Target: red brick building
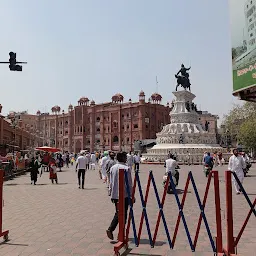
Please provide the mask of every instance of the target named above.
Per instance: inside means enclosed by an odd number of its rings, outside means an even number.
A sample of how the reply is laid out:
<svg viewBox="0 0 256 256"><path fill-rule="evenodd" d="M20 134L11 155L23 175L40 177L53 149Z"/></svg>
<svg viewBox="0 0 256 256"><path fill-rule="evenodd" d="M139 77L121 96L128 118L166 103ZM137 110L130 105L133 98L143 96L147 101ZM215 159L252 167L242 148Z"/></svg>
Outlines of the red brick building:
<svg viewBox="0 0 256 256"><path fill-rule="evenodd" d="M9 152L23 150L27 150L35 147L39 145L43 142L34 131L26 129L24 129L23 124L21 119L13 113L11 113L8 118L5 117L0 114L0 154L4 155ZM2 105L0 105L0 113L2 109Z"/></svg>
<svg viewBox="0 0 256 256"><path fill-rule="evenodd" d="M144 91L141 91L138 97L138 102L132 102L130 98L128 102L124 102L124 98L121 94L117 94L112 97L112 101L100 104L96 104L93 100L91 101L85 97L80 98L77 106L69 105L67 113L58 106L52 107L52 114L37 112L37 115L32 115L24 114L20 116L24 127L29 126L34 128L39 136L43 138L43 144L46 145L59 147L65 151L78 152L82 149L87 149L91 151L98 150L124 150L128 151L133 150L134 141L139 140L156 138L156 133L160 131L162 127L170 122L169 110L169 105L165 106L160 104L162 99L160 94L154 93L146 103Z"/></svg>

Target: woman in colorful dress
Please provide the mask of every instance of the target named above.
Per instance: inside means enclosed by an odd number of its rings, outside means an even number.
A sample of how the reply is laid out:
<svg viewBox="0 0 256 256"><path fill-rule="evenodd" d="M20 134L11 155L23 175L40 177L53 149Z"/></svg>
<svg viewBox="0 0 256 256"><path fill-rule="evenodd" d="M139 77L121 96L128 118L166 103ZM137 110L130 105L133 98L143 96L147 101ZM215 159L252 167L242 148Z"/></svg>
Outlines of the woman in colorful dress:
<svg viewBox="0 0 256 256"><path fill-rule="evenodd" d="M57 174L57 169L55 159L53 158L51 158L49 162L49 169L50 173L49 174L49 178L52 182L53 185L54 183L54 179L57 185L58 181Z"/></svg>

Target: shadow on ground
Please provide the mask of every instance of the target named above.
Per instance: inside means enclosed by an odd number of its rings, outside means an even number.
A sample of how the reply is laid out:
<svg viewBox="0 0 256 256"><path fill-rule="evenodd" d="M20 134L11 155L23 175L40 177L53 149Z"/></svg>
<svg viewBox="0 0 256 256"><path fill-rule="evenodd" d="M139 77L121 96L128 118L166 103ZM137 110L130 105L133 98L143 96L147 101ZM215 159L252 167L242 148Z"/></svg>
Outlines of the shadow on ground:
<svg viewBox="0 0 256 256"><path fill-rule="evenodd" d="M145 244L149 245L150 248L150 243L149 239L140 239L140 244ZM166 244L166 242L160 241L156 241L155 244L155 246L162 246ZM136 244L135 243L133 238L129 238L129 242L131 242L132 244Z"/></svg>

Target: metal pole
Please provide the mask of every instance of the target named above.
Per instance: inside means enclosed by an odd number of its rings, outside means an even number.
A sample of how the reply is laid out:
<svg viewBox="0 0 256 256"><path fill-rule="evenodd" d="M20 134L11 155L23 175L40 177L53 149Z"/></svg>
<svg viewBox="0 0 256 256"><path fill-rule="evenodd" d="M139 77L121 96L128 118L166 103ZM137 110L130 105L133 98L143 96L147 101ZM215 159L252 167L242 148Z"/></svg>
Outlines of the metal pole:
<svg viewBox="0 0 256 256"><path fill-rule="evenodd" d="M4 171L2 170L0 170L0 237L2 237L3 236L5 241L9 240L8 239L9 230L7 230L3 232L2 227L3 225L2 220L3 204L3 183Z"/></svg>
<svg viewBox="0 0 256 256"><path fill-rule="evenodd" d="M119 228L118 237L118 241L114 246L114 251L117 256L118 254L120 249L124 247L125 245L125 235L124 237L125 231L125 215L124 211L125 205L124 200L124 191L125 187L124 178L124 169L119 169L119 190L118 209L118 218Z"/></svg>
<svg viewBox="0 0 256 256"><path fill-rule="evenodd" d="M225 171L226 190L226 201L227 227L227 253L232 254L236 253L235 252L234 244L233 225L233 215L232 196L232 184L231 179L232 175L231 171Z"/></svg>
<svg viewBox="0 0 256 256"><path fill-rule="evenodd" d="M217 253L222 253L223 251L222 231L221 216L220 196L219 183L219 178L218 171L213 171L214 179L215 202L216 220L216 229L217 233L216 244Z"/></svg>

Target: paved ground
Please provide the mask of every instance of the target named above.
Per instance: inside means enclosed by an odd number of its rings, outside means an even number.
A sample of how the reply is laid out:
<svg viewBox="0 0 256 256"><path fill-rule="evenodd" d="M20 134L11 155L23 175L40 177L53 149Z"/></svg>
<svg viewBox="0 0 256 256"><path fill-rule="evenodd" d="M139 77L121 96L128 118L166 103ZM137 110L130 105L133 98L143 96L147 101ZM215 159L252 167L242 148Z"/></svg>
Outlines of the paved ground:
<svg viewBox="0 0 256 256"><path fill-rule="evenodd" d="M106 186L99 180L97 171L88 171L86 175L86 190L78 190L76 176L74 169L69 168L58 174L59 180L59 185L52 185L48 178L48 173L44 173L36 186L31 185L29 175L25 175L4 183L4 228L10 229L10 242L0 244L0 255L6 256L29 255L37 256L50 255L62 256L67 255L113 255L113 245L106 236L105 231L109 224L115 210L108 196ZM140 247L135 249L132 240L130 245L132 249L127 255L212 255L210 243L203 223L196 250L198 254L192 254L184 231L184 226L180 222L180 228L174 250L170 252L162 222L161 223L155 248L151 249L148 243L148 237L144 225ZM243 255L256 255L256 219L253 215L238 245L238 254ZM190 186L184 210L190 232L193 238L199 214L195 194ZM183 189L188 171L192 170L202 199L206 182L201 166L181 166L179 188ZM247 203L242 195L234 195L234 225L236 236L249 210ZM178 213L178 209L173 195L167 195L164 211L171 237ZM149 169L153 169L158 188L161 197L163 189L161 185L164 170L162 166L143 165L140 175L144 193ZM154 193L151 187L147 209L149 217L152 235L155 226L158 209ZM214 197L211 187L206 208L206 213L213 236L217 234L215 232ZM250 173L251 177L245 179L244 186L251 199L255 199L256 191L256 166L254 165ZM219 168L222 206L223 234L225 241L225 224L226 220L225 211L225 200L224 171L225 167ZM135 215L137 230L141 212L141 204L137 193L137 201L135 205ZM182 198L182 193L178 196Z"/></svg>

